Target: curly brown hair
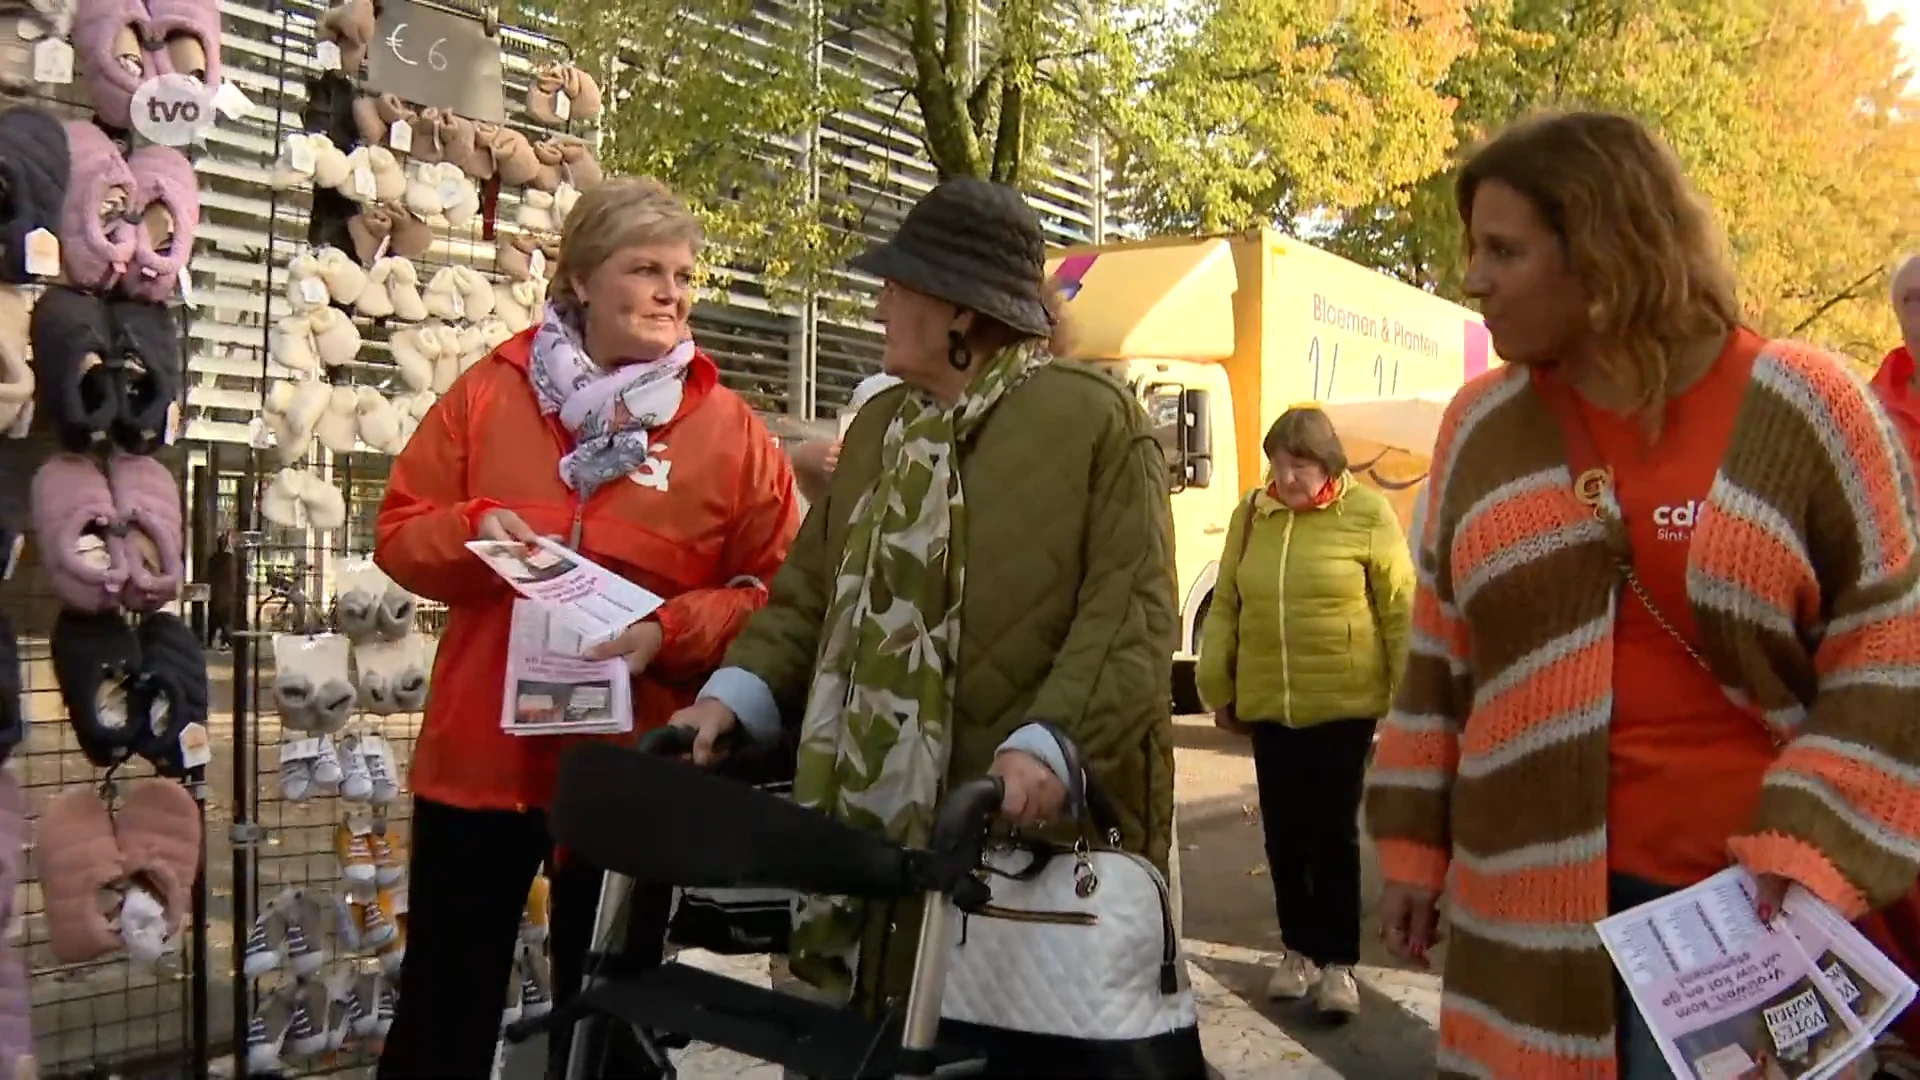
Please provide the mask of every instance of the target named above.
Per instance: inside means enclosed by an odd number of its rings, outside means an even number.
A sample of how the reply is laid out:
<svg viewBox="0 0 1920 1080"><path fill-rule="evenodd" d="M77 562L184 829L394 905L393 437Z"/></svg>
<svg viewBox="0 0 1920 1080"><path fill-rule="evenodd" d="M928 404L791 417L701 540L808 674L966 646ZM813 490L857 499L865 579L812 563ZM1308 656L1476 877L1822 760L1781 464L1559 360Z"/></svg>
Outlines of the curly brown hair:
<svg viewBox="0 0 1920 1080"><path fill-rule="evenodd" d="M1561 241L1570 266L1588 292L1590 330L1596 342L1595 359L1654 421L1663 413L1673 351L1732 330L1740 321L1735 275L1726 239L1671 148L1637 118L1605 112L1554 112L1534 116L1510 126L1472 155L1456 179L1456 208L1463 226L1470 228L1474 196L1483 181L1501 181L1525 197Z"/></svg>

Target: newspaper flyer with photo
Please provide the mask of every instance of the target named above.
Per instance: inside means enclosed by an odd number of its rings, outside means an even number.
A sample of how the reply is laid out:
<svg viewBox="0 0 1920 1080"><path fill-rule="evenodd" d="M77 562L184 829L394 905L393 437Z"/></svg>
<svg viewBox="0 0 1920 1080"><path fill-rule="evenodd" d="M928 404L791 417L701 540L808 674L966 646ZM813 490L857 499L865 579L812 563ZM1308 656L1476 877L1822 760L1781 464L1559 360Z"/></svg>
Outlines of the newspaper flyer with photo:
<svg viewBox="0 0 1920 1080"><path fill-rule="evenodd" d="M590 647L614 638L663 604L662 598L594 563L557 542L543 537L530 546L516 541L470 541L465 545L524 597L549 609L553 614L574 628Z"/></svg>
<svg viewBox="0 0 1920 1080"><path fill-rule="evenodd" d="M1878 1037L1915 999L1916 985L1904 972L1828 905L1796 885L1789 889L1778 924L1789 930L1841 1003L1849 1009L1871 1036Z"/></svg>
<svg viewBox="0 0 1920 1080"><path fill-rule="evenodd" d="M501 721L502 729L518 737L569 734L623 734L634 730L629 671L623 658L597 661L581 658L586 646L583 636L544 605L524 599L515 600L510 635Z"/></svg>
<svg viewBox="0 0 1920 1080"><path fill-rule="evenodd" d="M1869 1048L1873 1036L1838 997L1793 934L1783 928L1767 929L1756 916L1756 882L1746 871L1734 867L1692 887L1596 923L1603 942L1676 1077L1683 1080L1817 1080L1836 1075Z"/></svg>

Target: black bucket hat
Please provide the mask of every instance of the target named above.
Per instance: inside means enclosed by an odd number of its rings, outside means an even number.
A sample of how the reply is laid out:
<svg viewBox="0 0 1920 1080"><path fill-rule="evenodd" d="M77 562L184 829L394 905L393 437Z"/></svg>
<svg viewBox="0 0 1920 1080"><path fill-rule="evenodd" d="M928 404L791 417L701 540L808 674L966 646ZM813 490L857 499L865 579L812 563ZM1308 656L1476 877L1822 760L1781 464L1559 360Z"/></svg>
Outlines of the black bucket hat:
<svg viewBox="0 0 1920 1080"><path fill-rule="evenodd" d="M943 181L914 205L892 238L853 260L853 268L984 315L1030 337L1047 337L1053 330L1042 295L1045 272L1044 237L1038 219L1015 189L978 178L964 177Z"/></svg>

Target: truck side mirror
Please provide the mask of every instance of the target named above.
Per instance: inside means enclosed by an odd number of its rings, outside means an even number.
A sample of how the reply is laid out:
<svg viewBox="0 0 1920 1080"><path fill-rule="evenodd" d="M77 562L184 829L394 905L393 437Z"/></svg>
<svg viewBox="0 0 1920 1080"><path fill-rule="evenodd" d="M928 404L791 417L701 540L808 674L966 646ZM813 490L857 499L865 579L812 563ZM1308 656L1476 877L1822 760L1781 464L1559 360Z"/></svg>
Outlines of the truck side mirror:
<svg viewBox="0 0 1920 1080"><path fill-rule="evenodd" d="M1203 389L1186 389L1182 394L1180 432L1184 473L1184 486L1204 488L1210 485L1212 475L1210 391Z"/></svg>

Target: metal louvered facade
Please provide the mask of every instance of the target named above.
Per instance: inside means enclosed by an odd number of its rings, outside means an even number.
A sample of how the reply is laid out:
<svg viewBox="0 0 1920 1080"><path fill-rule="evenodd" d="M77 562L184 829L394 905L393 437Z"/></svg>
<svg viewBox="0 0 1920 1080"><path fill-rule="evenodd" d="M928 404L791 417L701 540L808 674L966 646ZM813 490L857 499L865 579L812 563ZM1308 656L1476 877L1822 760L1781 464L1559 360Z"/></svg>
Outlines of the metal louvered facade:
<svg viewBox="0 0 1920 1080"><path fill-rule="evenodd" d="M254 108L246 120L219 124L198 161L203 208L188 303L193 310L185 439L244 444L264 390L266 324L284 312L285 265L306 238L305 193L272 191L267 180L278 149L277 135L301 130L306 78L314 74L314 24L324 5L298 0L221 2L225 74L251 98ZM693 314L698 339L720 364L728 384L763 411L806 419L831 415L845 403L855 383L878 366L880 328L865 319L810 318L802 304L773 305L751 277L735 281L723 301L702 303ZM857 205L862 235L884 237L936 179L921 150L912 102L875 94L870 107L833 115L812 138L770 151L779 167L845 171L844 198ZM1118 230L1107 210L1096 146L1086 147L1078 172L1056 172L1031 185L1031 200L1055 242L1097 241ZM836 72L855 75L878 92L912 64L902 49L878 35L857 31L838 35L819 50L820 62ZM534 64L553 55L543 39L507 27L501 34L510 108L522 97ZM440 232L433 253L419 261L422 271L455 262L491 268L494 247L477 226L466 232ZM839 310L863 308L878 284L849 272L838 277ZM380 383L389 370L382 345L370 335L358 381ZM805 5L782 0L759 5L758 19L805 18ZM512 221L511 195L501 199L499 220Z"/></svg>

